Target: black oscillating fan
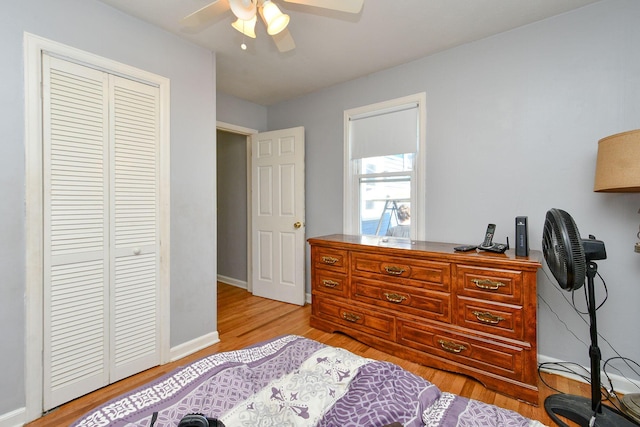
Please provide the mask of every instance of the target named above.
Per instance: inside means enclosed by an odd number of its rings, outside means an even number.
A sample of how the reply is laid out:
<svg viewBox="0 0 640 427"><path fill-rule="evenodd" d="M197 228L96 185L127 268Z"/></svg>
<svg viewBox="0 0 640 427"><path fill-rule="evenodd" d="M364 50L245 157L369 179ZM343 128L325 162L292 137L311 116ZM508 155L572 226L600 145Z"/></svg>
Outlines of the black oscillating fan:
<svg viewBox="0 0 640 427"><path fill-rule="evenodd" d="M591 345L589 351L591 366L591 399L567 394L557 394L549 396L543 403L548 414L560 427L570 427L557 416L563 416L583 427L633 427L637 425L617 410L601 404L601 380L600 373L601 353L597 343L596 307L594 285L594 278L597 272L597 265L592 260L607 259L604 243L591 236L587 239L581 239L577 226L569 214L561 209L552 209L547 212L543 232L542 248L546 263L563 290L572 291L579 289L587 279L587 302L590 324Z"/></svg>

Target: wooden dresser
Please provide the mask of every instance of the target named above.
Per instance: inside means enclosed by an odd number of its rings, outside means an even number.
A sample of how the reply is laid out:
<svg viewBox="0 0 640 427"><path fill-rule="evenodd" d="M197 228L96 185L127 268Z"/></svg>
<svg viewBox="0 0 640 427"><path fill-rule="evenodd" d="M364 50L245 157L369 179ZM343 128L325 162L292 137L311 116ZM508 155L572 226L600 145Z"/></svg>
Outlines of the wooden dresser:
<svg viewBox="0 0 640 427"><path fill-rule="evenodd" d="M533 404L538 405L537 345L536 336L536 276L542 254L533 250L529 257L515 257L513 249L501 254L474 251L463 253L454 252L454 244L437 243L367 236L332 235L308 239L311 249L312 305L311 326L329 332L339 331L380 350L426 365L471 376L483 383L486 387Z"/></svg>

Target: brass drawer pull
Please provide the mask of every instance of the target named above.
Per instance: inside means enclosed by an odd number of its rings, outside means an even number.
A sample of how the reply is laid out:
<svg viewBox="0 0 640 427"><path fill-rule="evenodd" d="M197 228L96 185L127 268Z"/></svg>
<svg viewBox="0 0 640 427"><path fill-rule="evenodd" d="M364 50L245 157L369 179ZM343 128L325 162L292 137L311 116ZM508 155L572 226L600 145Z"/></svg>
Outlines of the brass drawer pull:
<svg viewBox="0 0 640 427"><path fill-rule="evenodd" d="M354 322L354 323L361 319L361 317L360 316L353 313L343 312L342 316L343 318L344 319L350 322Z"/></svg>
<svg viewBox="0 0 640 427"><path fill-rule="evenodd" d="M403 303L401 302L407 299L407 297L406 296L395 293L391 293L385 292L383 294L387 300L388 301L394 303Z"/></svg>
<svg viewBox="0 0 640 427"><path fill-rule="evenodd" d="M393 266L385 266L384 268L387 273L391 275L400 275L406 271L404 268Z"/></svg>
<svg viewBox="0 0 640 427"><path fill-rule="evenodd" d="M483 279L475 279L471 280L478 288L488 290L497 290L501 287L505 287L506 285L504 283L492 281L493 280Z"/></svg>
<svg viewBox="0 0 640 427"><path fill-rule="evenodd" d="M322 256L321 259L323 263L327 264L332 265L338 262L339 260L338 258L327 256Z"/></svg>
<svg viewBox="0 0 640 427"><path fill-rule="evenodd" d="M449 341L439 340L438 342L443 350L453 353L459 353L467 349L467 347L461 344L454 343Z"/></svg>
<svg viewBox="0 0 640 427"><path fill-rule="evenodd" d="M505 320L505 319L499 316L494 315L489 312L486 312L472 311L472 314L476 316L477 320L483 323L492 324L494 325L499 323L501 321Z"/></svg>
<svg viewBox="0 0 640 427"><path fill-rule="evenodd" d="M333 288L334 288L338 286L339 284L338 282L326 279L321 282L326 286L324 287Z"/></svg>

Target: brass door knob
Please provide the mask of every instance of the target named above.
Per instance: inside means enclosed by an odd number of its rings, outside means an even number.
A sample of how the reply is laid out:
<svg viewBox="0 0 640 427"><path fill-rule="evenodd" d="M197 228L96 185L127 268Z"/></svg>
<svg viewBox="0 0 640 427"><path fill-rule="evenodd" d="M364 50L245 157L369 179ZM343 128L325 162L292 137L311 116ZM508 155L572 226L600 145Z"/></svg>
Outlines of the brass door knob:
<svg viewBox="0 0 640 427"><path fill-rule="evenodd" d="M293 225L295 229L298 229L302 227L302 223L298 221L299 222L295 222Z"/></svg>

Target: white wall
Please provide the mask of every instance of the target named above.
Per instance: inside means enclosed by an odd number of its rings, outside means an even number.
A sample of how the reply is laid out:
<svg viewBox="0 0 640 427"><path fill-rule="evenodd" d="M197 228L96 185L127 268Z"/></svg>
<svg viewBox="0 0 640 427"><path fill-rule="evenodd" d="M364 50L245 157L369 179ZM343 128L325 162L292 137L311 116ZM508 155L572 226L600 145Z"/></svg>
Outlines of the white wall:
<svg viewBox="0 0 640 427"><path fill-rule="evenodd" d="M0 72L0 134L2 138L0 145L0 338L3 350L0 354L3 377L0 383L0 425L18 424L24 414L25 396L25 329L25 181L23 36L24 31L169 78L171 82L171 310L171 345L175 346L216 331L215 260L216 225L215 220L215 126L216 120L215 57L211 52L184 41L164 31L127 16L95 0L22 0L0 3L0 50L3 56Z"/></svg>
<svg viewBox="0 0 640 427"><path fill-rule="evenodd" d="M598 139L614 133L640 128L640 2L636 0L608 0L547 20L428 57L268 108L269 130L304 125L306 132L306 229L308 237L342 232L343 110L424 91L427 99L427 202L426 227L428 240L462 243L479 243L489 221L497 224L496 241L514 240L514 217L522 214L529 216L531 247L540 251L542 227L547 209L563 208L573 216L584 238L591 233L605 242L609 259L599 262L600 272L608 284L609 299L598 312L599 332L623 355L640 362L640 341L636 326L640 323L640 255L633 252L639 222L640 194L597 194L592 191ZM572 295L559 290L547 270L539 272L539 354L588 366L589 329L564 298ZM604 358L615 355L604 340L600 342ZM579 308L585 312L583 293L576 293ZM603 301L603 286L598 283L598 298Z"/></svg>

